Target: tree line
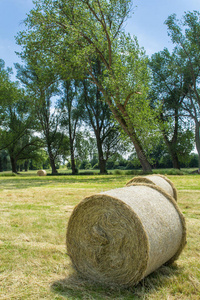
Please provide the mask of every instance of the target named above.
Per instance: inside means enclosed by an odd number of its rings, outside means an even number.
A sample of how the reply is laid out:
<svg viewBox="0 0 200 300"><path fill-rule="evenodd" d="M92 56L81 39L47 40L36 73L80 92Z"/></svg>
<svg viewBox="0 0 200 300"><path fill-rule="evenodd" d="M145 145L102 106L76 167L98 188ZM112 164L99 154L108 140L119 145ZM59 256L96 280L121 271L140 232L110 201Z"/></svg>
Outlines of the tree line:
<svg viewBox="0 0 200 300"><path fill-rule="evenodd" d="M70 154L70 163L73 175L77 173L76 158L86 160L86 151L91 158L97 153L100 173L105 173L109 158L118 152L134 151L137 160L144 171L150 172L163 151L169 156L173 167L179 169L183 163L187 162L195 143L198 155L198 163L200 168L200 153L199 110L200 100L199 96L200 52L200 15L197 11L185 13L180 21L172 14L165 22L174 47L171 53L167 48L154 54L149 59L138 43L137 38L125 33L123 26L132 9L132 1L82 0L75 1L49 0L37 1L24 22L26 29L18 33L16 40L21 49L19 54L23 61L23 65L15 64L19 83L11 82L9 78L10 70L5 68L4 63L1 59L0 70L1 149L6 149L10 157L13 172L17 172L17 162L29 159L43 159L47 153L53 173L57 173L56 162L59 158L65 160Z"/></svg>

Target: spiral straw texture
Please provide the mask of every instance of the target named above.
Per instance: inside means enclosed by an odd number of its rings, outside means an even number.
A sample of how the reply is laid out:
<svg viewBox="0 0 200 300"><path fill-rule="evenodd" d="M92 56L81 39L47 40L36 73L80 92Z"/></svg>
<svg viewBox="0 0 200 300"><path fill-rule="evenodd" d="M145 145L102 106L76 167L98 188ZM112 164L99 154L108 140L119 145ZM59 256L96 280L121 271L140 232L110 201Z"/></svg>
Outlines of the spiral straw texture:
<svg viewBox="0 0 200 300"><path fill-rule="evenodd" d="M174 199L168 194L154 185L149 185L145 183L112 190L91 196L84 199L75 207L69 220L66 237L67 247L67 251L72 261L74 266L81 275L96 282L106 285L129 286L135 285L142 279L165 263L171 263L178 258L186 242L186 231L184 218L179 209Z"/></svg>

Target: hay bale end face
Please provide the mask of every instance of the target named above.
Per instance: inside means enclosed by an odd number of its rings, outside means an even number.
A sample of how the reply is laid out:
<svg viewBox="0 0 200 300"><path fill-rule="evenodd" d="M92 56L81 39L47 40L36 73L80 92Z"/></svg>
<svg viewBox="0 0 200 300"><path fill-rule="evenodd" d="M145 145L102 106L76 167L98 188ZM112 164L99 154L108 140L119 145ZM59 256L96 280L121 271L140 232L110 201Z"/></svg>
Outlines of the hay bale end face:
<svg viewBox="0 0 200 300"><path fill-rule="evenodd" d="M177 191L172 181L167 178L166 176L158 174L151 174L153 175L142 176L138 176L131 179L126 185L127 186L137 183L144 183L151 184L155 185L159 187L169 194L171 196L177 201Z"/></svg>
<svg viewBox="0 0 200 300"><path fill-rule="evenodd" d="M48 173L44 170L38 170L37 175L40 176L46 176L47 174Z"/></svg>
<svg viewBox="0 0 200 300"><path fill-rule="evenodd" d="M136 284L146 276L164 264L171 263L178 258L186 242L186 233L184 217L179 210L174 199L160 189L153 185L138 184L133 186L112 190L86 198L76 206L69 220L66 239L67 245L67 251L72 261L74 266L81 275L92 280L105 285L132 286Z"/></svg>

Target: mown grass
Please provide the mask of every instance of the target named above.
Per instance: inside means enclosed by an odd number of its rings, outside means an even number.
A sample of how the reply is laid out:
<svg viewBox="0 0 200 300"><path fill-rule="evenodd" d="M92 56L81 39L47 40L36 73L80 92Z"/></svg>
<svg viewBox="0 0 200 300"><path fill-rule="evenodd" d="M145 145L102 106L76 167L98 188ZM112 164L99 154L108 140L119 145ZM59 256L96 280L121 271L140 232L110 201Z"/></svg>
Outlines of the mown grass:
<svg viewBox="0 0 200 300"><path fill-rule="evenodd" d="M178 202L181 210L186 217L187 227L187 245L177 262L169 267L164 266L140 282L137 286L127 289L109 288L100 286L78 277L71 267L70 261L66 253L65 238L67 221L74 206L86 196L106 190L124 186L127 181L131 179L133 175L108 175L103 176L97 175L91 176L87 175L73 176L52 176L40 177L30 174L11 177L0 177L0 299L77 299L164 299L168 300L175 299L200 299L200 179L199 175L168 176L174 183L178 190Z"/></svg>

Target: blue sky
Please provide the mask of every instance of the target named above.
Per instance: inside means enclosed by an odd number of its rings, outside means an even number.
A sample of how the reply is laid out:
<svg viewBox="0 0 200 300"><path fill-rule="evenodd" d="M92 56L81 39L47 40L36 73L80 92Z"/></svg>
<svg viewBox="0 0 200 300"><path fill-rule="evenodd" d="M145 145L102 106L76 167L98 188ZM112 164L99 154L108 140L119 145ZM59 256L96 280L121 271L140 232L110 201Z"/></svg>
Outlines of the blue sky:
<svg viewBox="0 0 200 300"><path fill-rule="evenodd" d="M163 50L164 47L171 49L171 44L170 39L167 34L167 28L164 22L171 13L176 13L179 18L187 11L200 10L200 0L133 0L134 13L131 18L128 19L126 29L130 33L137 36L140 46L144 47L148 56L156 52ZM16 45L14 36L23 28L22 22L32 7L33 7L32 0L0 0L0 58L4 60L7 67L14 67L14 62L21 62L15 52L20 50L20 47Z"/></svg>

